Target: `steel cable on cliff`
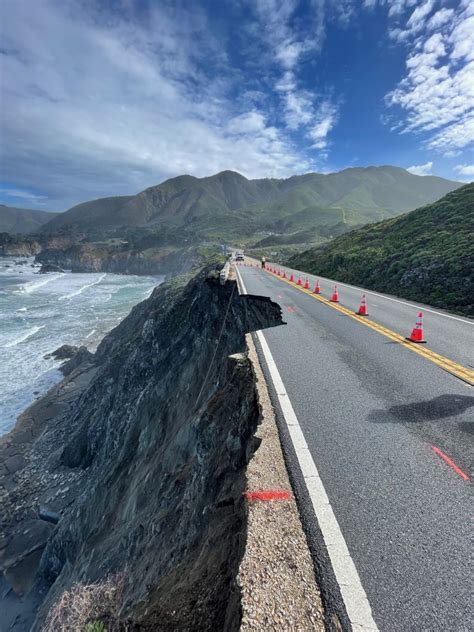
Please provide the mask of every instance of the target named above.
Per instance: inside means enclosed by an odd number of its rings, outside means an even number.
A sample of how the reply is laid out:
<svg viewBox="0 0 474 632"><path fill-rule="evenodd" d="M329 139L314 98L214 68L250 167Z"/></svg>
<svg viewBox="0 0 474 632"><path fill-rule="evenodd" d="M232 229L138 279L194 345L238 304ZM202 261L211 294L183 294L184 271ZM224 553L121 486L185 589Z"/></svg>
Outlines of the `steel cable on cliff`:
<svg viewBox="0 0 474 632"><path fill-rule="evenodd" d="M207 371L200 390L195 403L195 407L197 407L205 386L214 362L221 339L223 334L226 321L230 308L232 301L233 296L237 283L235 282L233 286L227 306L222 325L217 342Z"/></svg>

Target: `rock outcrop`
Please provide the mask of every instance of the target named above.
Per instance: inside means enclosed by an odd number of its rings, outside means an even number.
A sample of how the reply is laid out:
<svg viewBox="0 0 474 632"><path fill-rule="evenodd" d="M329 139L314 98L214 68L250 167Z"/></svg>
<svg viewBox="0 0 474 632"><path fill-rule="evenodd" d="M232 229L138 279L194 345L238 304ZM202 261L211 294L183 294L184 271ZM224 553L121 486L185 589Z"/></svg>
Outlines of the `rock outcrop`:
<svg viewBox="0 0 474 632"><path fill-rule="evenodd" d="M160 286L102 341L95 355L81 363L37 407L49 406L52 412L28 456L28 464L9 477L3 547L7 554L13 534L25 520L34 518L31 506L60 516L57 526L48 522L48 538L35 577L34 589L41 605L32 629L38 630L59 597L73 586L88 584L120 575L123 583L113 624L143 630L231 630L239 628L239 595L234 581L245 543L246 510L243 498L246 465L257 445L253 437L260 416L255 387L255 378L246 356L245 332L282 324L280 307L263 297L240 296L233 280L221 286L218 271L208 268L184 285L175 281ZM36 467L34 498L27 481ZM28 497L17 506L22 485ZM14 434L5 442L13 453ZM9 557L9 569L15 569L15 559ZM104 621L112 614L102 612ZM28 418L35 418L34 406Z"/></svg>
<svg viewBox="0 0 474 632"><path fill-rule="evenodd" d="M63 364L58 368L64 375L68 375L81 365L87 362L92 362L93 354L84 346L77 347L65 344L60 347L51 353L49 353L44 356L46 359L52 357L58 360L64 360Z"/></svg>
<svg viewBox="0 0 474 632"><path fill-rule="evenodd" d="M39 241L33 237L16 235L11 235L7 233L0 233L0 256L11 257L33 257L41 252L42 247Z"/></svg>
<svg viewBox="0 0 474 632"><path fill-rule="evenodd" d="M13 257L29 257L36 256L44 250L54 251L63 250L84 237L80 234L72 235L63 234L51 235L33 235L11 234L4 232L0 234L0 256Z"/></svg>

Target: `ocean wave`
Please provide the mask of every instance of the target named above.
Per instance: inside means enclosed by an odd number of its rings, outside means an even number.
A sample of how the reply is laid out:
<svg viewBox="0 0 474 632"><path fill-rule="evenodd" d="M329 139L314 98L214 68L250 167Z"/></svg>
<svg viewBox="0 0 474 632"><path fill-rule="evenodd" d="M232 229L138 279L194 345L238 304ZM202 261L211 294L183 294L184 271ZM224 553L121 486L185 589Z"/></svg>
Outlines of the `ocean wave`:
<svg viewBox="0 0 474 632"><path fill-rule="evenodd" d="M19 289L15 292L20 293L25 293L29 294L44 286L53 281L64 276L63 272L53 276L49 276L39 281L30 281L19 287Z"/></svg>
<svg viewBox="0 0 474 632"><path fill-rule="evenodd" d="M98 284L106 277L107 273L104 273L97 279L94 282L86 284L82 286L73 292L67 294L60 297L59 296L59 300L64 300L73 298L76 296L81 294L85 290Z"/></svg>
<svg viewBox="0 0 474 632"><path fill-rule="evenodd" d="M3 348L7 348L14 347L21 343L25 341L32 336L45 327L45 324L40 326L34 326L22 333L21 335L5 344L2 345Z"/></svg>
<svg viewBox="0 0 474 632"><path fill-rule="evenodd" d="M15 424L17 418L21 414L36 400L43 395L54 385L61 381L64 377L60 371L56 368L48 368L46 371L35 375L30 381L25 382L23 386L13 392L9 392L0 397L0 409L3 411L0 419L0 436L10 430Z"/></svg>

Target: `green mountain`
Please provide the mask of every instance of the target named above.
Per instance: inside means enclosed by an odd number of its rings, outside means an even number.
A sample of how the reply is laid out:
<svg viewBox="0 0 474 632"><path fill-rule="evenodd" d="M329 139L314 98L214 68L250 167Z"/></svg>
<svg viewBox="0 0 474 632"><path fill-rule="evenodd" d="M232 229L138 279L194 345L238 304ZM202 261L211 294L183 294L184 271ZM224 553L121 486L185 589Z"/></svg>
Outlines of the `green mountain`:
<svg viewBox="0 0 474 632"><path fill-rule="evenodd" d="M30 234L38 231L40 227L56 216L56 214L51 212L12 207L6 205L0 204L0 232L6 232L12 234Z"/></svg>
<svg viewBox="0 0 474 632"><path fill-rule="evenodd" d="M425 177L416 176L400 168L387 166L349 169L333 174L311 173L286 179L268 179L250 180L235 172L225 171L203 179L185 175L173 178L133 196L106 198L83 203L58 216L41 228L41 232L72 231L91 233L137 228L174 231L191 239L243 239L254 243L271 235L282 236L291 243L300 243L303 238L313 241L328 238L371 221L387 218L437 199L448 192L458 187L459 183L431 176Z"/></svg>
<svg viewBox="0 0 474 632"><path fill-rule="evenodd" d="M438 201L396 218L369 225L341 236L325 245L308 250L291 258L288 262L292 267L331 278L433 305L474 317L474 183L470 183L450 193Z"/></svg>

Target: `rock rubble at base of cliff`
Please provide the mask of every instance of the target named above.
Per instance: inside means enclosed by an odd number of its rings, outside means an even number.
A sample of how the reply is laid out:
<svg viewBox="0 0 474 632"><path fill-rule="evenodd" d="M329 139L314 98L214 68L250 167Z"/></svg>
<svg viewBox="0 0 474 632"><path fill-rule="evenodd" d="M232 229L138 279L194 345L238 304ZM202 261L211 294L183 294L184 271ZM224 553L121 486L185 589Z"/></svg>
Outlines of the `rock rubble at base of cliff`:
<svg viewBox="0 0 474 632"><path fill-rule="evenodd" d="M122 583L114 612L101 612L102 620L113 619L117 629L164 630L227 630L238 629L240 605L236 576L245 545L247 513L242 494L245 489L245 468L258 442L253 438L260 416L253 372L246 355L245 333L282 323L280 307L263 297L239 296L234 280L220 285L218 271L207 268L186 283L174 281L159 287L105 338L94 355L86 355L59 384L21 416L14 430L0 441L0 492L2 536L0 550L4 602L16 617L12 630L40 630L57 600L74 586L86 586L120 576Z"/></svg>

